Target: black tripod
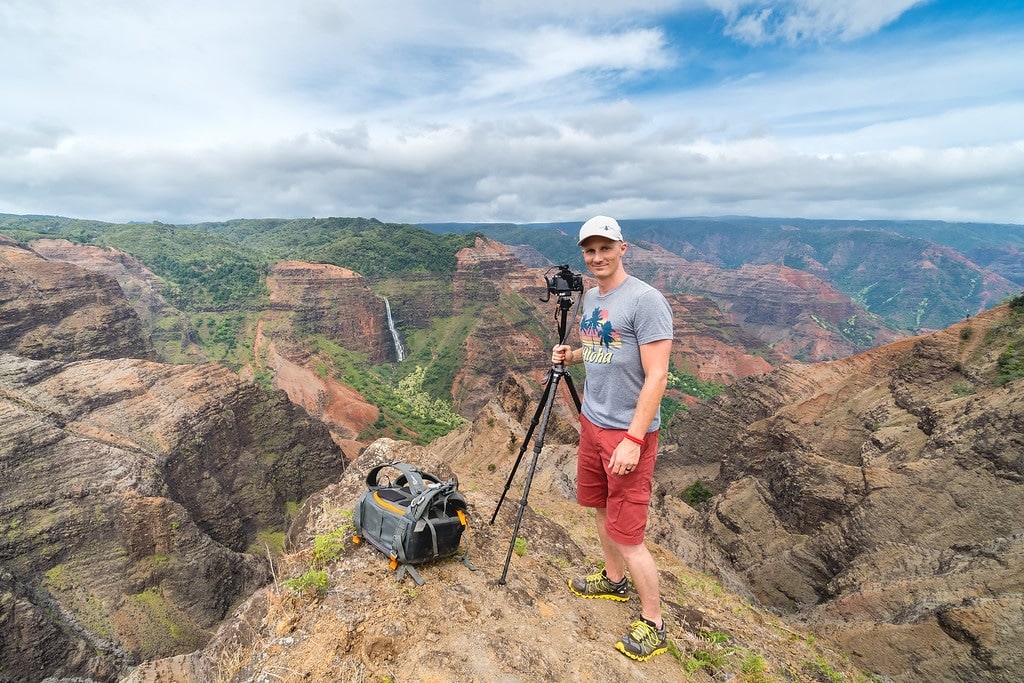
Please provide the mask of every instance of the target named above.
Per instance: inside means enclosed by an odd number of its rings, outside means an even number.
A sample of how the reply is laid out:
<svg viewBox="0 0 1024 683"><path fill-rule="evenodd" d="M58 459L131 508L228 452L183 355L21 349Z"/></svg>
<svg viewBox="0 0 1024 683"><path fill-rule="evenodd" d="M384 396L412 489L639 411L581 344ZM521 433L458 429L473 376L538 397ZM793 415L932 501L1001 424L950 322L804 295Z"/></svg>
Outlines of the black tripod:
<svg viewBox="0 0 1024 683"><path fill-rule="evenodd" d="M490 522L492 525L504 500L535 429L539 422L540 428L535 441L532 458L526 480L502 573L498 583L504 585L516 539L526 505L536 465L543 447L544 437L559 381L564 377L578 413L581 408L581 402L571 377L566 370L564 364L557 364L552 366L545 378L545 386L539 403ZM564 344L566 337L566 320L568 311L572 306L571 294L567 291L558 290L558 299L560 318L558 325L560 344Z"/></svg>

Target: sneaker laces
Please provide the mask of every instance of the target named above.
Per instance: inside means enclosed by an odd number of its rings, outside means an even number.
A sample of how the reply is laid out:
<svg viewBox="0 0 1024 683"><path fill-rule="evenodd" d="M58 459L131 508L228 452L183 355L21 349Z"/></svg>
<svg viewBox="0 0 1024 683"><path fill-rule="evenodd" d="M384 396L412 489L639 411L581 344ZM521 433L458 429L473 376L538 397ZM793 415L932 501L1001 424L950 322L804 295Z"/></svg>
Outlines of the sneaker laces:
<svg viewBox="0 0 1024 683"><path fill-rule="evenodd" d="M630 637L642 647L653 649L660 645L664 637L661 631L642 618L632 622L630 634Z"/></svg>
<svg viewBox="0 0 1024 683"><path fill-rule="evenodd" d="M625 581L625 577L618 583L611 581L603 571L589 575L585 577L587 588L603 589L609 585L612 589L619 589L623 588Z"/></svg>

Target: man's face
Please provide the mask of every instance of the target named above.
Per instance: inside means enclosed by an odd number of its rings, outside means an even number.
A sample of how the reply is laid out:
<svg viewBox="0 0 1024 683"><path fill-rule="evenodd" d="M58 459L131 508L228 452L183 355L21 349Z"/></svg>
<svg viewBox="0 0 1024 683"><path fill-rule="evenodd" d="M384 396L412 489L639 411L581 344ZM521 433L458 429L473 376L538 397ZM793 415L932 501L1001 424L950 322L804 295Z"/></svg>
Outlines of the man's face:
<svg viewBox="0 0 1024 683"><path fill-rule="evenodd" d="M625 242L616 241L600 236L594 236L586 239L581 246L583 257L588 268L594 276L599 278L609 276L615 273L620 266L622 256L625 252L626 246Z"/></svg>

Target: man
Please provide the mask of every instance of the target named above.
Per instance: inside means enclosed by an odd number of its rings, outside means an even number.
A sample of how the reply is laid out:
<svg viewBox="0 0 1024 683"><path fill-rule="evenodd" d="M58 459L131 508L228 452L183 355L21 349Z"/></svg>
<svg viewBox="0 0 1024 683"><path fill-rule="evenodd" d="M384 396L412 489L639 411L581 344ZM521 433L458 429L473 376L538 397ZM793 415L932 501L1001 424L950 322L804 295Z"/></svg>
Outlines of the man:
<svg viewBox="0 0 1024 683"><path fill-rule="evenodd" d="M644 542L660 424L660 403L666 387L673 328L672 312L663 295L648 284L626 273L621 260L628 249L616 219L596 215L581 226L578 242L588 269L598 283L584 294L580 327L581 349L559 344L552 349L552 363L570 365L585 362L586 371L577 472L577 500L580 505L595 508L597 529L604 557L604 571L569 581L571 591L581 597L628 601L627 570L632 578L641 603L640 617L615 647L629 657L642 662L667 650L665 626L661 613L658 569Z"/></svg>

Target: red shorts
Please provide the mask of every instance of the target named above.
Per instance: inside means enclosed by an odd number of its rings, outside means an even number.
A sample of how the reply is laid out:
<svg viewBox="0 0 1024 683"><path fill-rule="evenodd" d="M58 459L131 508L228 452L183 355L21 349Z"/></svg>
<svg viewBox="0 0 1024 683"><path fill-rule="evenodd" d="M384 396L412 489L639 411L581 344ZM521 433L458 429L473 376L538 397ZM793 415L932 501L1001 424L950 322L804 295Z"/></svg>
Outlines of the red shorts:
<svg viewBox="0 0 1024 683"><path fill-rule="evenodd" d="M581 432L577 465L577 502L585 507L603 508L607 510L606 531L613 540L624 545L637 545L643 542L648 516L648 509L652 492L652 482L658 443L658 431L650 432L645 436L638 465L634 471L624 476L608 473L608 467L613 451L624 437L625 430L599 428L581 414Z"/></svg>

